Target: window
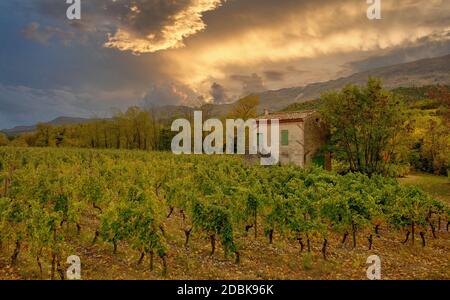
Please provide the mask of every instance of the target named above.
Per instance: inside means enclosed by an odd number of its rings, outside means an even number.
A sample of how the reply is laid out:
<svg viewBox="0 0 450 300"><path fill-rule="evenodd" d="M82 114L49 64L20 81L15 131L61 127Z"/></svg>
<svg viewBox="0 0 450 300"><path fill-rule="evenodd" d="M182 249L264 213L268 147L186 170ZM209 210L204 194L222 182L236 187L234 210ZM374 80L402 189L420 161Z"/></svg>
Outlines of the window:
<svg viewBox="0 0 450 300"><path fill-rule="evenodd" d="M289 131L287 130L282 130L281 133L281 145L284 146L288 146L289 144Z"/></svg>

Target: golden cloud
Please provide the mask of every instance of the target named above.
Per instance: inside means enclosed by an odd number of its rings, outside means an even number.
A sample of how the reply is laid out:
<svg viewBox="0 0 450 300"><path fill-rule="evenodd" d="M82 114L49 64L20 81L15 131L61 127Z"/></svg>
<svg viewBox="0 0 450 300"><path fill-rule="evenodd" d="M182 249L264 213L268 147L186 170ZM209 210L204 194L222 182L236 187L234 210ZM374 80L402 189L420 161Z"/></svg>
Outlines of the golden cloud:
<svg viewBox="0 0 450 300"><path fill-rule="evenodd" d="M202 19L203 13L216 9L222 4L222 0L192 0L191 3L171 17L170 22L162 28L158 34L151 32L144 37L139 37L131 31L125 29L119 28L115 34L109 34L108 40L103 46L109 48L116 48L122 51L131 51L135 54L150 53L168 49L176 49L184 46L183 40L186 38L204 30L206 26ZM135 14L142 13L137 3L131 7L131 17Z"/></svg>
<svg viewBox="0 0 450 300"><path fill-rule="evenodd" d="M365 12L367 6L364 1L360 3L353 1L336 1L321 5L319 9L302 10L287 12L282 19L268 21L267 25L243 30L232 36L190 44L189 48L168 52L166 56L170 62L166 72L199 93L207 93L213 81L229 82L230 69L246 69L250 73L264 71L265 66L272 64L286 64L304 59L314 59L336 55L357 54L352 58L364 57L364 53L391 49L416 42L431 35L439 37L439 32L443 33L441 39L448 39L449 24L434 22L434 18L445 19L445 11L450 11L450 3L437 0L427 1L423 0L406 2L388 1L383 2L383 20L375 21L367 20ZM409 17L417 14L417 18Z"/></svg>

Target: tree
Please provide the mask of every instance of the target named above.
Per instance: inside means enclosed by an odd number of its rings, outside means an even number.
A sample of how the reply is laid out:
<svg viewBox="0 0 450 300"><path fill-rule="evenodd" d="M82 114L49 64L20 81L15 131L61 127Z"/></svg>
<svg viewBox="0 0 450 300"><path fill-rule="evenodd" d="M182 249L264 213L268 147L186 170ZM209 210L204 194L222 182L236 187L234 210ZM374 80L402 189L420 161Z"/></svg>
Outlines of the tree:
<svg viewBox="0 0 450 300"><path fill-rule="evenodd" d="M427 160L430 163L428 171L432 171L437 174L445 175L450 167L450 139L448 134L450 130L442 123L440 123L436 120L430 119L428 124L421 149L422 158Z"/></svg>
<svg viewBox="0 0 450 300"><path fill-rule="evenodd" d="M259 105L260 101L259 96L255 95L250 95L241 99L235 104L233 108L229 114L229 117L235 119L241 119L246 120L257 117L257 109Z"/></svg>
<svg viewBox="0 0 450 300"><path fill-rule="evenodd" d="M0 146L4 146L8 145L9 141L5 134L4 134L0 132Z"/></svg>
<svg viewBox="0 0 450 300"><path fill-rule="evenodd" d="M450 127L450 87L448 86L444 86L438 85L436 89L431 91L430 90L429 96L433 99L437 99L441 103L441 107L440 111L446 123L447 127Z"/></svg>
<svg viewBox="0 0 450 300"><path fill-rule="evenodd" d="M352 172L361 172L371 175L375 173L385 173L391 161L395 160L395 151L399 143L399 138L406 129L405 123L406 119L404 107L401 101L394 95L383 88L380 80L370 77L367 84L364 88L349 84L340 92L330 92L322 95L321 99L324 103L321 111L331 129L331 145L338 159L346 160Z"/></svg>
<svg viewBox="0 0 450 300"><path fill-rule="evenodd" d="M41 123L40 122L37 126L36 141L36 146L47 147L52 147L56 146L56 131L52 125L45 124Z"/></svg>
<svg viewBox="0 0 450 300"><path fill-rule="evenodd" d="M21 135L16 137L7 145L14 147L27 147L29 146L25 138L25 135Z"/></svg>

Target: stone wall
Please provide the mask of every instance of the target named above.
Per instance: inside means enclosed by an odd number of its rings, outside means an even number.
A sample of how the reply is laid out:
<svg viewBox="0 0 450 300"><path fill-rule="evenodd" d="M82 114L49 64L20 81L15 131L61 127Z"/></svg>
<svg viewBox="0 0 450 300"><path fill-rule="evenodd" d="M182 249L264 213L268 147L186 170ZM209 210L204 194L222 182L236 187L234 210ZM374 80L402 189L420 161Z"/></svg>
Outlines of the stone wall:
<svg viewBox="0 0 450 300"><path fill-rule="evenodd" d="M301 167L305 166L304 156L305 157L304 147L305 139L305 131L303 122L297 122L293 123L280 123L280 160L281 164L294 164ZM289 143L287 146L283 146L281 142L281 132L284 130L288 130L289 134Z"/></svg>
<svg viewBox="0 0 450 300"><path fill-rule="evenodd" d="M305 121L305 164L307 165L312 163L314 158L318 155L319 150L326 144L329 133L327 128L324 122L319 113L314 113L308 117ZM325 164L326 166L328 162L326 160ZM328 156L324 158L328 159Z"/></svg>

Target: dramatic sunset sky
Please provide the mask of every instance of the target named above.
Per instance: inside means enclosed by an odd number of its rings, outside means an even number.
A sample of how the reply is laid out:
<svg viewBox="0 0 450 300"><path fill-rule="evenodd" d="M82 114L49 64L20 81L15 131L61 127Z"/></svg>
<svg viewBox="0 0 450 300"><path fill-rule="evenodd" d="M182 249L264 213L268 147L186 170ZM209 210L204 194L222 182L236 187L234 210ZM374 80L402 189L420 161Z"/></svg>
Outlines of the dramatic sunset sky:
<svg viewBox="0 0 450 300"><path fill-rule="evenodd" d="M1 0L0 7L0 128L33 124L38 121L47 121L59 116L103 117L133 105L198 105L204 102L226 103L252 92L296 86L332 79L372 68L430 57L450 54L450 0L382 0L382 20L369 21L366 16L367 0L109 0L82 0L82 18L79 22L66 20L66 0Z"/></svg>

